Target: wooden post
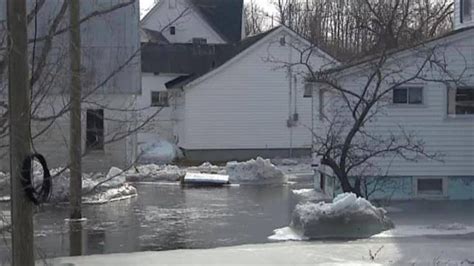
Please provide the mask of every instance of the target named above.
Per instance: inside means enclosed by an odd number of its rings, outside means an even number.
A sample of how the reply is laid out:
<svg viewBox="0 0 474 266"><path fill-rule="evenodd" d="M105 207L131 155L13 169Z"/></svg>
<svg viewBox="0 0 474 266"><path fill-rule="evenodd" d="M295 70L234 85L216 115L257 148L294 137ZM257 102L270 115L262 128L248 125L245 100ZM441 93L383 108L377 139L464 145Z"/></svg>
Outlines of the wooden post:
<svg viewBox="0 0 474 266"><path fill-rule="evenodd" d="M9 57L8 63L9 98L9 115L10 129L9 133L10 143L10 163L11 185L11 212L12 234L12 265L19 266L34 266L34 245L32 212L33 206L25 194L21 182L21 168L23 160L30 154L31 137L30 130L30 92L28 58L28 43L26 13L26 4L25 0L8 0L7 5L7 15L9 39L8 45Z"/></svg>
<svg viewBox="0 0 474 266"><path fill-rule="evenodd" d="M70 241L70 255L75 256L82 255L82 229L80 225L80 220L82 217L81 205L82 201L82 174L81 155L82 151L81 130L82 130L81 123L81 46L80 23L80 5L79 0L70 0L70 40L69 44L70 62L71 75L70 94L70 102L71 106L70 115L70 175Z"/></svg>

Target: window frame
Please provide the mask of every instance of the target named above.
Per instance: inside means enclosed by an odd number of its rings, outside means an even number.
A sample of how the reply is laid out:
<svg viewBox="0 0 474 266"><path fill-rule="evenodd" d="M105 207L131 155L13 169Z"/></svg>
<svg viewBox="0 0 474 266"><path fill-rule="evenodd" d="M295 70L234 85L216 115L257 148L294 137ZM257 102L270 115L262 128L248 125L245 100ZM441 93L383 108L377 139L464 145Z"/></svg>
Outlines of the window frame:
<svg viewBox="0 0 474 266"><path fill-rule="evenodd" d="M170 106L169 101L169 92L167 91L151 91L150 94L150 106L153 107L168 107ZM158 98L158 102L154 102L154 98ZM166 97L166 101L163 102L162 99L164 98ZM159 94L155 97L154 96L155 92L157 94ZM159 96L163 94L167 96L161 96Z"/></svg>
<svg viewBox="0 0 474 266"><path fill-rule="evenodd" d="M460 0L459 14L460 18L460 23L463 23L467 21L471 21L472 19L473 14L472 13L472 4L473 6L472 0Z"/></svg>
<svg viewBox="0 0 474 266"><path fill-rule="evenodd" d="M409 85L405 86L400 86L392 90L392 96L391 103L392 105L411 106L420 106L425 104L424 87L422 86L418 86L414 85L412 86ZM395 102L395 94L397 90L405 90L406 92L406 101L404 102ZM411 102L411 97L412 97L410 93L411 90L420 90L421 92L421 101L419 102Z"/></svg>
<svg viewBox="0 0 474 266"><path fill-rule="evenodd" d="M414 191L416 197L421 198L436 198L445 197L447 196L448 184L448 180L446 177L426 176L424 177L414 177L414 183L413 181ZM433 190L430 194L430 191L420 191L419 188L419 181L423 181L424 180L440 180L441 182L441 190L438 194L437 192Z"/></svg>
<svg viewBox="0 0 474 266"><path fill-rule="evenodd" d="M462 86L450 88L448 88L447 93L447 112L448 116L455 117L474 117L474 113L471 114L467 113L457 113L457 106L458 90L472 90L474 93L474 85L472 86ZM473 105L474 107L474 103L473 101Z"/></svg>

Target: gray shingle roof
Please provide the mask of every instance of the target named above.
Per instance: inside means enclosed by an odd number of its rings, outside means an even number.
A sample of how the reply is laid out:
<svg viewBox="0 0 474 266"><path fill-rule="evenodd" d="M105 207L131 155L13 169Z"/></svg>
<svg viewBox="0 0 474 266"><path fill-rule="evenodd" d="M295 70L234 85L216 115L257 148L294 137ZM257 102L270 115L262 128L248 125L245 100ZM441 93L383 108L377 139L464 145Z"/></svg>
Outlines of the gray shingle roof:
<svg viewBox="0 0 474 266"><path fill-rule="evenodd" d="M201 12L203 16L218 33L229 42L234 43L241 40L242 26L243 0L191 0L194 6Z"/></svg>
<svg viewBox="0 0 474 266"><path fill-rule="evenodd" d="M169 88L173 87L182 86L220 66L235 56L239 54L278 28L273 29L258 35L247 38L235 44L161 44L146 43L142 45L141 58L142 56L142 72L147 73L174 73L183 75L176 80L172 81L167 84Z"/></svg>

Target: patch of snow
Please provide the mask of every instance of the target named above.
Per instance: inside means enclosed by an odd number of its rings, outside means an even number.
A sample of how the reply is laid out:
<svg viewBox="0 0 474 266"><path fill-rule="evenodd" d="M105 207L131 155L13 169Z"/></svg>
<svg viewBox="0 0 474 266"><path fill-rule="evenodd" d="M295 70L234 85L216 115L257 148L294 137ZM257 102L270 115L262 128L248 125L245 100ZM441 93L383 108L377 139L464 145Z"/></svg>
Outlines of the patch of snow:
<svg viewBox="0 0 474 266"><path fill-rule="evenodd" d="M126 172L126 177L127 181L132 182L142 182L165 181L177 181L185 177L186 171L174 165L162 165L150 164L148 165L143 165L135 167Z"/></svg>
<svg viewBox="0 0 474 266"><path fill-rule="evenodd" d="M272 164L270 160L259 157L257 159L253 159L245 162L228 162L226 166L226 171L229 176L231 183L246 184L278 184L287 183L287 178L283 172L274 165Z"/></svg>
<svg viewBox="0 0 474 266"><path fill-rule="evenodd" d="M116 167L111 167L109 171L105 177L105 183L101 184L105 187L110 188L116 188L123 185L126 181L126 177L123 171L123 170L120 169Z"/></svg>
<svg viewBox="0 0 474 266"><path fill-rule="evenodd" d="M274 234L268 237L268 239L278 241L298 241L307 240L307 238L302 235L301 232L297 231L290 227L282 227L284 228L275 229L273 232Z"/></svg>
<svg viewBox="0 0 474 266"><path fill-rule="evenodd" d="M297 197L299 201L306 201L315 202L326 201L330 201L330 197L324 193L311 188L309 189L298 189L292 190L292 193Z"/></svg>
<svg viewBox="0 0 474 266"><path fill-rule="evenodd" d="M291 226L295 229L302 232L303 235L310 238L362 238L377 234L383 231L393 228L393 224L386 215L386 211L381 208L374 207L369 201L362 198L358 198L354 193L344 193L337 196L332 203L318 202L320 203L305 203L297 205L293 214Z"/></svg>
<svg viewBox="0 0 474 266"><path fill-rule="evenodd" d="M92 200L104 203L113 199L116 200L119 196L117 195L132 195L134 189L136 195L136 189L126 184L125 176L122 170L113 166L106 176L100 173L94 174L83 174L82 179L82 185L83 201L88 202ZM60 203L69 201L69 195L70 173L69 169L60 168L50 169L50 171L52 178L52 188L50 200L49 202L56 203ZM5 178L0 177L1 182L5 182L9 184L9 177ZM5 195L0 198L2 200L10 200L9 195ZM5 194L10 194L9 191Z"/></svg>
<svg viewBox="0 0 474 266"><path fill-rule="evenodd" d="M116 201L128 199L137 196L137 192L136 188L127 184L124 185L116 188L109 189L105 191L89 196L86 196L83 200L85 204L103 204Z"/></svg>
<svg viewBox="0 0 474 266"><path fill-rule="evenodd" d="M449 224L441 224L426 226L421 226L406 225L398 226L395 228L381 233L371 237L378 238L404 237L425 236L432 236L455 235L462 235L474 233L474 226L470 226L462 224L456 223Z"/></svg>
<svg viewBox="0 0 474 266"><path fill-rule="evenodd" d="M151 163L171 163L176 159L182 157L182 154L179 148L174 144L162 139L157 139L152 142L148 142L142 143L138 145L138 149L140 153L140 162Z"/></svg>
<svg viewBox="0 0 474 266"><path fill-rule="evenodd" d="M184 183L199 184L227 184L229 181L229 176L227 175L210 174L202 173L187 173L185 177L184 178Z"/></svg>
<svg viewBox="0 0 474 266"><path fill-rule="evenodd" d="M188 167L187 170L189 172L208 173L215 174L226 174L224 167L217 166L212 164L208 162L206 162L198 166Z"/></svg>

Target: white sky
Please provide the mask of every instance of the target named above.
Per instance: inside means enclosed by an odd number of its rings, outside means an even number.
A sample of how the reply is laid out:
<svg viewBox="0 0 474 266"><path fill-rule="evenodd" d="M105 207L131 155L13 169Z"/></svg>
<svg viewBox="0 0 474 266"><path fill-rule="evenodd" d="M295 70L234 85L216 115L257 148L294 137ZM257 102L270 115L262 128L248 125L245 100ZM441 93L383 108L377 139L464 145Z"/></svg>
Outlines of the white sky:
<svg viewBox="0 0 474 266"><path fill-rule="evenodd" d="M153 7L155 0L140 0L141 17L142 17ZM268 10L269 10L270 13L273 8L271 2L273 0L253 0L259 5L264 8ZM251 0L244 0L245 3L249 2Z"/></svg>

